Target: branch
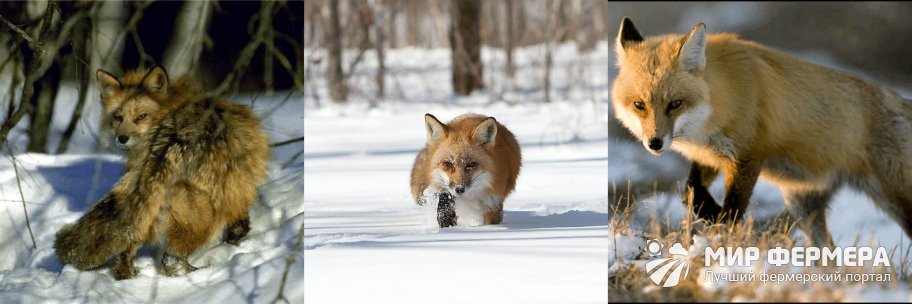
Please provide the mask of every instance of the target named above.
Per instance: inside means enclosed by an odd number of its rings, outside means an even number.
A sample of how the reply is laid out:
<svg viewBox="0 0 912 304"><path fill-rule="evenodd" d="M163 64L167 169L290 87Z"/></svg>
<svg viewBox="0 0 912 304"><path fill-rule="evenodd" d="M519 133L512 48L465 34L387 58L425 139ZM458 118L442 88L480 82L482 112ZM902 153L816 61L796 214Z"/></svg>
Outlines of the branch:
<svg viewBox="0 0 912 304"><path fill-rule="evenodd" d="M22 190L21 183L15 156L8 143L7 146L8 150L11 158L16 178L17 185L22 203L23 210L25 215L26 224L33 244L33 249L37 249L37 245L32 231L24 197L24 194Z"/></svg>
<svg viewBox="0 0 912 304"><path fill-rule="evenodd" d="M290 144L303 141L304 140L304 136L300 136L302 137L299 137L276 143L270 144L270 147L274 148Z"/></svg>
<svg viewBox="0 0 912 304"><path fill-rule="evenodd" d="M45 52L40 41L37 41L33 38L26 32L17 26L1 15L0 16L0 21L6 24L9 28L18 33L23 37L23 39L27 41L32 49L41 53Z"/></svg>
<svg viewBox="0 0 912 304"><path fill-rule="evenodd" d="M296 253L300 252L302 247L302 242L304 234L304 222L303 220L299 229L296 242L292 250L288 255L282 277L280 282L279 291L275 298L271 303L274 304L283 301L287 303L290 303L289 299L286 298L283 292L285 287L289 271L291 267L296 261Z"/></svg>
<svg viewBox="0 0 912 304"><path fill-rule="evenodd" d="M231 85L238 81L245 71L257 49L264 43L263 37L267 29L271 29L271 16L275 1L264 1L258 14L251 18L259 18L258 30L251 36L255 39L249 43L241 52L237 60L231 73L229 73L217 88L207 93L205 97L214 97L219 96L227 92Z"/></svg>

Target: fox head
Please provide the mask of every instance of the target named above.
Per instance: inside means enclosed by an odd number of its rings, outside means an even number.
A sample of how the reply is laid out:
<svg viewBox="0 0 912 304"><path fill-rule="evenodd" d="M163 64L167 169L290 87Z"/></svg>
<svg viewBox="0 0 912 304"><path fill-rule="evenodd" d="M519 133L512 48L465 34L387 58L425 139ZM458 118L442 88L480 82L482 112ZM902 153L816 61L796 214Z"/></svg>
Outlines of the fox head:
<svg viewBox="0 0 912 304"><path fill-rule="evenodd" d="M96 75L103 108L102 121L102 127L110 137L118 148L128 150L142 140L142 135L146 134L161 121L163 114L160 110L162 101L170 96L168 75L162 66L158 66L145 73L132 72L119 79L104 70L97 70Z"/></svg>
<svg viewBox="0 0 912 304"><path fill-rule="evenodd" d="M711 111L709 104L709 87L704 78L706 63L705 53L707 36L704 23L698 23L685 35L668 35L644 39L628 18L624 18L617 37L616 48L619 72L612 89L613 107L617 118L640 140L649 152L658 155L665 151L677 140L685 140L700 136Z"/></svg>
<svg viewBox="0 0 912 304"><path fill-rule="evenodd" d="M489 187L491 183L491 170L493 161L488 155L495 147L498 128L495 118L475 114L455 119L446 126L430 114L425 114L425 123L428 139L428 147L432 179L431 185L439 189L444 190L457 197L463 196L472 197L484 193Z"/></svg>

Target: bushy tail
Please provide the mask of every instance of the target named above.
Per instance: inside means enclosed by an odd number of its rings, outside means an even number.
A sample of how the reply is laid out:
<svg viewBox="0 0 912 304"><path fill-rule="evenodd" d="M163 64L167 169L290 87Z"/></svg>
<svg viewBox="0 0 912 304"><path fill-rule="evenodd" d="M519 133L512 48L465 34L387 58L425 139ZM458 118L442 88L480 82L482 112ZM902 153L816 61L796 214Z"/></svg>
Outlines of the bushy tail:
<svg viewBox="0 0 912 304"><path fill-rule="evenodd" d="M130 229L123 220L118 220L118 214L116 205L117 201L114 195L110 193L92 208L92 209L75 223L64 227L56 233L54 248L62 264L70 264L81 270L92 269L102 265L112 257L126 250L132 241Z"/></svg>

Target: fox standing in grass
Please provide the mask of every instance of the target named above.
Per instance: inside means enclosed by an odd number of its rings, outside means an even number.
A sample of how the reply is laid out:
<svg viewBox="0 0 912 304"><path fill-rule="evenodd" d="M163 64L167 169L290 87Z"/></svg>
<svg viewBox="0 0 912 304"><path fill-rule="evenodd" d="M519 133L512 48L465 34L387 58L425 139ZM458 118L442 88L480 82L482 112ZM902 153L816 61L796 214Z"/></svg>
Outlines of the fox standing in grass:
<svg viewBox="0 0 912 304"><path fill-rule="evenodd" d="M521 163L521 154L519 146L513 134L492 117L476 114L467 114L457 117L447 124L442 123L430 114L425 114L425 124L428 140L427 146L416 156L411 175L411 192L417 203L423 205L429 201L438 200L438 222L442 228L455 225L472 226L498 224L503 220L503 201L514 190Z"/></svg>
<svg viewBox="0 0 912 304"><path fill-rule="evenodd" d="M846 185L867 193L877 205L898 222L908 235L912 236L912 101L903 99L895 92L842 72L812 64L730 34L707 35L703 23L697 24L685 35L666 35L644 39L629 19L624 18L619 31L616 48L620 71L614 83L612 95L615 115L650 152L657 155L669 149L677 150L693 162L685 193L685 203L692 203L700 218L737 220L743 217L758 177L779 185L790 214L799 220L799 226L817 246L833 246L825 223L828 202L839 188ZM723 207L718 205L706 189L720 171L724 173L726 190Z"/></svg>
<svg viewBox="0 0 912 304"><path fill-rule="evenodd" d="M126 172L106 196L73 225L66 226L57 233L54 247L63 264L71 264L82 270L96 268L116 256L112 272L118 280L134 276L133 260L138 248L144 244L155 243L162 247L162 267L166 275L177 275L196 269L187 262L187 256L222 233L227 226L226 241L235 244L249 231L248 207L256 200L256 187L265 177L269 151L267 139L250 108L217 98L204 98L198 88L188 79L181 78L171 83L164 69L158 66L145 73L138 71L128 73L120 79L100 69L96 74L103 107L102 127L118 147L127 152Z"/></svg>

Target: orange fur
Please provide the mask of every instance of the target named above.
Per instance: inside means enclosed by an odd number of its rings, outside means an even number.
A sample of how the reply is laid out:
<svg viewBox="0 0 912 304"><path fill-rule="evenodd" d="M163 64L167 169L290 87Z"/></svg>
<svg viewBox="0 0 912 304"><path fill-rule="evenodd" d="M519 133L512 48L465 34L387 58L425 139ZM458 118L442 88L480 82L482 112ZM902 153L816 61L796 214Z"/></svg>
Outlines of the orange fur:
<svg viewBox="0 0 912 304"><path fill-rule="evenodd" d="M173 275L194 269L186 260L188 255L229 228L230 241L236 243L248 229L248 208L256 199L256 186L265 179L269 152L267 138L250 108L220 99L204 98L195 84L188 79L179 79L170 83L163 68L157 67L147 72L132 72L119 79L100 69L97 74L104 110L102 127L117 141L123 136L130 139L120 147L127 151L126 171L107 196L76 223L63 228L56 235L55 248L62 262L83 269L98 267L115 255L114 276L119 279L133 277L132 259L141 244L158 243L163 245L163 267L166 274Z"/></svg>
<svg viewBox="0 0 912 304"><path fill-rule="evenodd" d="M502 219L503 200L514 190L521 163L521 152L518 144L512 133L493 118L477 114L467 114L456 118L445 125L439 122L434 116L427 114L425 118L428 135L428 144L416 157L411 176L411 187L412 195L419 204L435 199L437 193L446 192L455 198L457 217L463 208L474 208L482 213L475 222L467 225L498 224Z"/></svg>
<svg viewBox="0 0 912 304"><path fill-rule="evenodd" d="M704 24L697 24L686 35L667 35L643 38L626 17L618 34L617 50L619 71L612 93L614 111L618 119L654 154L660 154L668 148L678 151L693 162L685 196L703 218L714 218L721 213L725 219L738 220L743 216L757 179L762 178L780 186L787 206L794 217L802 220L802 228L820 246L833 244L826 230L826 207L831 196L843 185L851 186L868 194L903 226L907 234L912 234L912 132L912 102L887 89L846 73L813 64L730 34L706 35ZM719 172L724 173L726 189L724 205L719 207L705 188Z"/></svg>

